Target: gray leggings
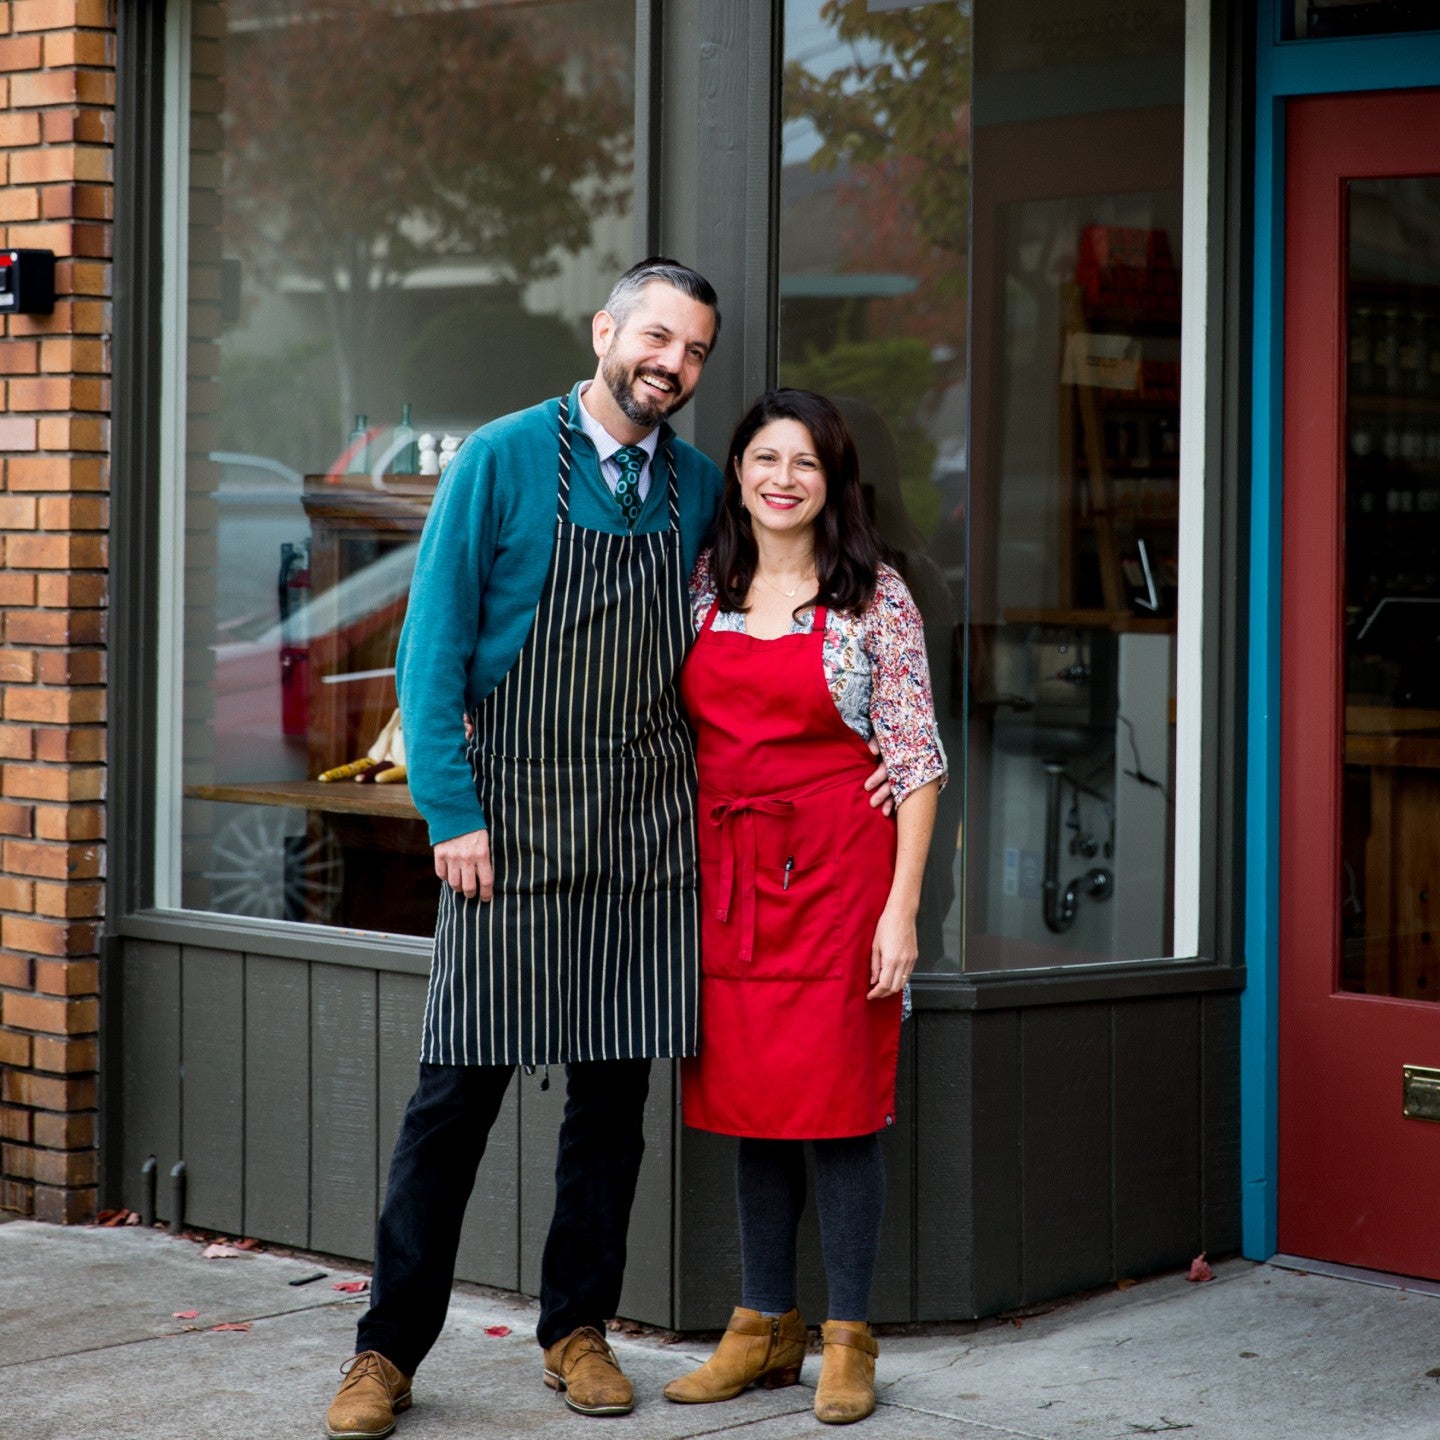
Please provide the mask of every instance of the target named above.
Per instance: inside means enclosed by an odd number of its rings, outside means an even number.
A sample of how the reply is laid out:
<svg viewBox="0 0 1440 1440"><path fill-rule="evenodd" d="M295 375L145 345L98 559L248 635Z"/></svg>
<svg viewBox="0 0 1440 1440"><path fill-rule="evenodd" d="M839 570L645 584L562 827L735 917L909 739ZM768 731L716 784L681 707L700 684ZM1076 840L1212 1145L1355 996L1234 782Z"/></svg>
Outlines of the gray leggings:
<svg viewBox="0 0 1440 1440"><path fill-rule="evenodd" d="M740 1139L736 1167L736 1187L742 1254L742 1305L766 1313L783 1314L796 1305L796 1235L806 1196L805 1143L814 1146L816 1200L829 1295L829 1320L867 1321L885 1199L885 1172L878 1134L827 1140L805 1141Z"/></svg>

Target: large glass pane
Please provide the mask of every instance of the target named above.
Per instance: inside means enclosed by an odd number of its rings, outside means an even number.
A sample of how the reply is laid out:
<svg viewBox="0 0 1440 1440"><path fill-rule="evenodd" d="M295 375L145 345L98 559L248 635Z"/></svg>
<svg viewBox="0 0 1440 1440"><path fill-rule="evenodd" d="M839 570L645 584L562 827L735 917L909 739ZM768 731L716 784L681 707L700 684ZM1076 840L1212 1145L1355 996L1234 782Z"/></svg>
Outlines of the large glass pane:
<svg viewBox="0 0 1440 1440"><path fill-rule="evenodd" d="M592 367L588 320L632 240L634 6L624 0L452 5L446 0L338 0L302 7L273 0L194 0L188 12L188 257L181 280L188 332L184 364L183 531L174 537L183 577L181 725L163 766L180 768L182 850L160 879L160 900L198 909L421 934L433 926L435 886L427 841L398 770L404 751L385 730L395 712L394 657L418 537L449 437L563 389ZM380 763L360 781L317 777L373 751Z"/></svg>
<svg viewBox="0 0 1440 1440"><path fill-rule="evenodd" d="M1348 188L1349 240L1346 308L1349 346L1345 526L1345 720L1341 887L1342 989L1412 999L1440 1000L1440 916L1430 884L1440 862L1440 177L1350 181Z"/></svg>
<svg viewBox="0 0 1440 1440"><path fill-rule="evenodd" d="M952 767L927 877L921 965L933 971L1038 967L1162 956L1173 946L1173 688L1179 488L1179 376L1184 0L1163 0L1121 24L1104 0L992 0L904 5L848 0L794 0L787 5L780 241L779 378L847 397L877 515L925 615L932 672Z"/></svg>
<svg viewBox="0 0 1440 1440"><path fill-rule="evenodd" d="M1433 0L1295 0L1290 31L1291 38L1328 38L1341 36L1386 33L1397 33L1440 29L1440 19Z"/></svg>
<svg viewBox="0 0 1440 1440"><path fill-rule="evenodd" d="M970 18L968 6L951 3L904 7L794 0L786 5L780 229L779 380L829 394L841 405L854 435L872 511L922 612L935 699L954 777L942 797L920 921L922 968L955 967L960 949L957 851L963 803L963 685L959 682L965 571L964 526L967 481L969 216Z"/></svg>

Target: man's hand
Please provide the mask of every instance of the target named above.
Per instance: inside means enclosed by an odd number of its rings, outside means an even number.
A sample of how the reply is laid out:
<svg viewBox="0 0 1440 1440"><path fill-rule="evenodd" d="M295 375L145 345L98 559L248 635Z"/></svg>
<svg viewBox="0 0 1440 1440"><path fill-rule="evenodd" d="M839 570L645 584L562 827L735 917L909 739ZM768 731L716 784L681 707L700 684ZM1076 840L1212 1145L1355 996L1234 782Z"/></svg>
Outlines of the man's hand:
<svg viewBox="0 0 1440 1440"><path fill-rule="evenodd" d="M434 848L435 873L454 890L462 891L467 898L479 897L482 902L490 901L493 894L493 873L488 840L488 830L482 828L437 844Z"/></svg>
<svg viewBox="0 0 1440 1440"><path fill-rule="evenodd" d="M864 783L864 789L871 794L869 803L873 807L883 806L883 813L889 817L894 811L894 804L891 798L893 792L889 782L888 771L882 759L877 768ZM872 737L868 743L868 747L873 755L879 758L881 753L879 741Z"/></svg>

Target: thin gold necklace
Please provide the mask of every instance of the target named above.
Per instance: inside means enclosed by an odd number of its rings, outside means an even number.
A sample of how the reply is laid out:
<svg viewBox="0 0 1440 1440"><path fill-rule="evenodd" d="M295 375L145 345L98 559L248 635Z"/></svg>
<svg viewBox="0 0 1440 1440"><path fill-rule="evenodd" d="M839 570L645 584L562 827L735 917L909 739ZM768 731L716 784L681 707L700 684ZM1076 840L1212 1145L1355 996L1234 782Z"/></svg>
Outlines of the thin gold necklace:
<svg viewBox="0 0 1440 1440"><path fill-rule="evenodd" d="M815 577L811 576L803 576L792 589L788 590L756 571L756 577L772 589L789 599L793 600L804 584L808 583L814 583Z"/></svg>

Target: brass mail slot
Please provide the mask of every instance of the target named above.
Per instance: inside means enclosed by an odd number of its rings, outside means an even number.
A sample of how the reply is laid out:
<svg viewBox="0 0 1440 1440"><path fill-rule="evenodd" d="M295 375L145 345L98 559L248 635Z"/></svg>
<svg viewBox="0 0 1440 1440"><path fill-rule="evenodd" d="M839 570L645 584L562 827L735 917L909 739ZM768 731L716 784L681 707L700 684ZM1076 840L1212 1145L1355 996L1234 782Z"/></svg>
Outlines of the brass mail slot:
<svg viewBox="0 0 1440 1440"><path fill-rule="evenodd" d="M1408 1118L1440 1122L1440 1069L1406 1065L1403 1068L1403 1114Z"/></svg>

